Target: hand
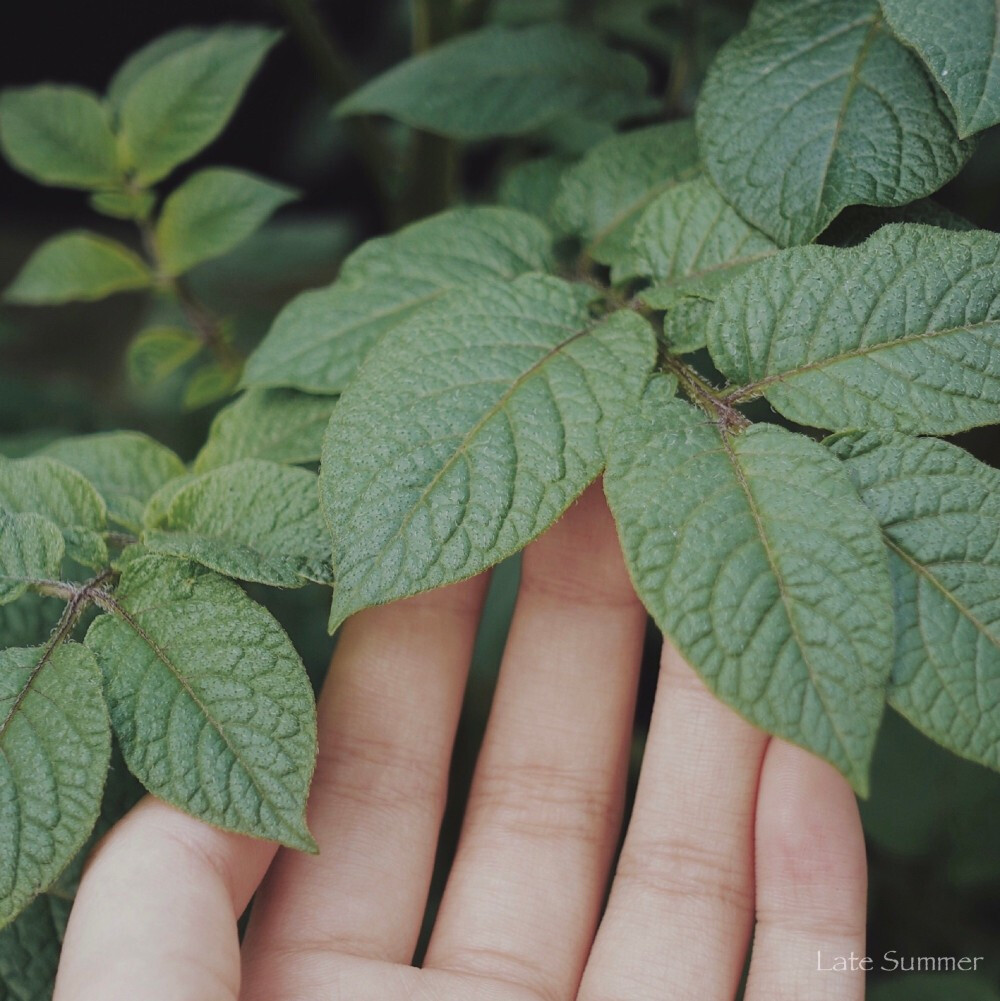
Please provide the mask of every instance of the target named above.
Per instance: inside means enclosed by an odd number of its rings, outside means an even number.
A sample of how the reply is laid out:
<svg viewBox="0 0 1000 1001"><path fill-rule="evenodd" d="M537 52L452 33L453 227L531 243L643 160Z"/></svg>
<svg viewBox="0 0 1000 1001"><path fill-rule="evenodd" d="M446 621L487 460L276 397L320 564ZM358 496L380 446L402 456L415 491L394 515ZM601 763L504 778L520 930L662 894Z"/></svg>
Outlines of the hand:
<svg viewBox="0 0 1000 1001"><path fill-rule="evenodd" d="M645 614L630 585L600 488L592 488L524 557L522 585L457 853L422 970L410 966L424 912L444 803L451 750L486 580L481 578L357 615L344 628L320 702L320 752L308 817L322 854L311 857L210 828L148 797L106 837L86 871L68 929L54 1001L655 1001L729 1001L735 996L756 915L747 1001L861 1001L864 975L817 971L817 957L864 953L866 860L855 800L845 781L826 762L762 733L717 701L669 646L664 649L657 697L632 816L602 918L606 886L619 836ZM261 883L241 956L235 922Z"/></svg>

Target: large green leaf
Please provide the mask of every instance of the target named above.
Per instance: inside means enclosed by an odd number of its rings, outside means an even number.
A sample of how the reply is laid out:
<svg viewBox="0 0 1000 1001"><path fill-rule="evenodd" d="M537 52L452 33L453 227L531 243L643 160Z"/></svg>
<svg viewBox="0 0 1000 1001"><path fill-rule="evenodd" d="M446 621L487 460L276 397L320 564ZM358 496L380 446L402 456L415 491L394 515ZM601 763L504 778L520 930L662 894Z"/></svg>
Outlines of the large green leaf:
<svg viewBox="0 0 1000 1001"><path fill-rule="evenodd" d="M273 30L247 25L233 25L186 37L187 44L162 47L120 85L119 111L120 147L137 183L144 185L157 181L212 141L226 125L248 84L267 53L281 35Z"/></svg>
<svg viewBox="0 0 1000 1001"><path fill-rule="evenodd" d="M869 763L883 709L893 650L892 596L886 556L878 526L839 464L819 444L775 426L761 424L735 435L723 431L703 413L653 383L640 410L620 422L609 453L605 488L635 588L663 631L718 696L758 726L820 754L842 771L862 794L867 789Z"/></svg>
<svg viewBox="0 0 1000 1001"><path fill-rule="evenodd" d="M894 33L918 53L952 104L961 137L967 136L1000 122L1000 17L995 0L964 0L956 4L943 4L938 0L880 0L883 12Z"/></svg>
<svg viewBox="0 0 1000 1001"><path fill-rule="evenodd" d="M175 453L146 435L138 432L116 431L61 439L45 447L39 454L55 459L83 474L103 497L110 517L127 528L137 530L141 528L143 511L148 500L164 483L185 473L185 466Z"/></svg>
<svg viewBox="0 0 1000 1001"><path fill-rule="evenodd" d="M910 224L886 226L857 248L839 249L817 246L787 250L757 265L720 292L709 319L708 344L717 367L736 383L752 385L740 396L763 395L785 416L802 424L833 429L887 427L919 433L943 434L1000 421L1000 236L982 231L963 233Z"/></svg>
<svg viewBox="0 0 1000 1001"><path fill-rule="evenodd" d="M334 538L335 587L331 629L355 611L471 576L521 548L552 523L599 473L604 463L602 435L612 420L636 399L656 356L652 328L634 313L625 311L599 322L588 312L594 290L548 277L527 274L511 283L486 283L449 294L416 316L372 354L336 408L325 440L321 483L325 512Z"/></svg>
<svg viewBox="0 0 1000 1001"><path fill-rule="evenodd" d="M89 567L100 568L107 562L107 550L101 534L106 528L106 508L103 500L88 480L75 470L51 458L35 457L13 460L0 457L0 507L11 513L34 513L42 516L57 525L64 537L68 555Z"/></svg>
<svg viewBox="0 0 1000 1001"><path fill-rule="evenodd" d="M644 128L613 137L595 147L576 165L563 174L553 212L561 228L581 236L587 254L595 260L613 266L614 280L629 277L627 263L633 229L642 212L658 195L697 175L701 171L693 125L689 120Z"/></svg>
<svg viewBox="0 0 1000 1001"><path fill-rule="evenodd" d="M107 88L107 101L116 114L120 113L121 107L125 98L135 83L152 67L166 58L197 43L205 42L211 35L211 29L186 27L174 30L158 37L130 55L114 74Z"/></svg>
<svg viewBox="0 0 1000 1001"><path fill-rule="evenodd" d="M3 294L9 302L34 305L97 300L116 292L146 288L151 284L152 276L144 262L133 252L116 241L88 231L76 231L65 233L46 241L29 259Z"/></svg>
<svg viewBox="0 0 1000 1001"><path fill-rule="evenodd" d="M145 545L152 551L188 558L228 576L281 587L301 587L310 581L327 582L331 581L329 536L320 511L316 473L259 459L245 459L208 472L180 486L157 521L151 524L144 536Z"/></svg>
<svg viewBox="0 0 1000 1001"><path fill-rule="evenodd" d="M894 432L860 432L833 437L830 443L883 527L895 588L897 632L897 650L889 696L891 703L922 731L954 752L1000 770L1000 566L1000 472L982 464L956 446L932 439L918 439Z"/></svg>
<svg viewBox="0 0 1000 1001"><path fill-rule="evenodd" d="M464 140L473 140L528 133L567 113L580 112L591 119L614 121L655 110L656 104L646 97L647 75L644 66L632 56L608 48L595 38L559 24L545 24L519 30L490 27L456 38L393 67L342 101L337 110L340 115L381 113L421 129Z"/></svg>
<svg viewBox="0 0 1000 1001"><path fill-rule="evenodd" d="M918 58L892 36L883 23L877 0L760 0L747 29L722 48L702 90L697 110L698 135L708 169L723 193L746 219L784 245L806 242L820 233L841 209L852 204L899 205L930 194L957 173L973 149L956 136L947 100L927 77Z"/></svg>
<svg viewBox="0 0 1000 1001"><path fill-rule="evenodd" d="M277 389L250 389L221 411L213 421L205 444L195 459L194 468L199 473L246 458L259 458L288 464L317 463L321 454L323 435L337 399L330 396L313 396L293 390Z"/></svg>
<svg viewBox="0 0 1000 1001"><path fill-rule="evenodd" d="M46 518L34 513L9 513L0 506L0 605L6 604L20 597L27 588L26 580L51 578L59 574L65 550L65 543L59 528ZM0 633L0 640L8 643L7 637Z"/></svg>
<svg viewBox="0 0 1000 1001"><path fill-rule="evenodd" d="M547 269L551 264L551 234L537 219L512 209L486 207L450 210L407 227L392 235L366 242L345 260L339 280L325 289L303 293L281 312L264 341L248 360L243 378L245 386L288 387L319 393L341 393L374 341L445 291L485 278L512 278L529 271Z"/></svg>
<svg viewBox="0 0 1000 1001"><path fill-rule="evenodd" d="M46 84L32 87L6 90L0 96L0 145L6 158L15 168L42 183L67 187L91 188L112 187L122 182L117 163L115 142L107 110L96 95L82 88Z"/></svg>
<svg viewBox="0 0 1000 1001"><path fill-rule="evenodd" d="M273 212L298 196L293 189L266 180L244 171L227 168L208 168L193 175L169 196L163 206L155 230L158 256L165 273L173 275L181 274L200 262L225 254L259 228Z"/></svg>
<svg viewBox="0 0 1000 1001"><path fill-rule="evenodd" d="M91 653L79 644L67 643L54 647L0 650L0 785L0 925L6 924L31 900L56 879L91 832L98 815L110 753L110 728L101 690L101 678Z"/></svg>
<svg viewBox="0 0 1000 1001"><path fill-rule="evenodd" d="M290 640L270 614L246 596L236 584L186 561L153 555L136 557L126 565L114 597L115 609L94 622L85 638L103 670L112 723L130 769L150 792L200 818L221 827L307 849L314 847L303 816L316 750L315 710L309 680Z"/></svg>

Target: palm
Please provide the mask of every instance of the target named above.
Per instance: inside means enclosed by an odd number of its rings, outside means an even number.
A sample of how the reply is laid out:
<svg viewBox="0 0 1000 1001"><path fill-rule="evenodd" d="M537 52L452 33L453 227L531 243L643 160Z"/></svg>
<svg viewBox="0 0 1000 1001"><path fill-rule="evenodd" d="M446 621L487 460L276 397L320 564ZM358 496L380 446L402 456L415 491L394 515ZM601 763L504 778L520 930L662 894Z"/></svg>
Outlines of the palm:
<svg viewBox="0 0 1000 1001"><path fill-rule="evenodd" d="M673 998L724 1001L736 995L752 930L755 944L746 998L856 1001L865 990L858 976L817 972L815 956L864 951L864 857L854 800L845 782L826 764L755 730L712 697L676 654L667 647L636 802L605 907L606 887L619 841L637 673L646 618L629 585L603 499L594 488L525 557L522 586L455 859L422 968L410 966L421 928L447 789L448 765L485 584L482 578L358 615L344 629L320 703L320 753L310 806L310 825L322 849L318 857L297 854L208 828L150 800L120 825L97 855L71 920L55 1001L115 1001L141 996L151 1001L591 1001ZM241 957L234 922L264 875Z"/></svg>

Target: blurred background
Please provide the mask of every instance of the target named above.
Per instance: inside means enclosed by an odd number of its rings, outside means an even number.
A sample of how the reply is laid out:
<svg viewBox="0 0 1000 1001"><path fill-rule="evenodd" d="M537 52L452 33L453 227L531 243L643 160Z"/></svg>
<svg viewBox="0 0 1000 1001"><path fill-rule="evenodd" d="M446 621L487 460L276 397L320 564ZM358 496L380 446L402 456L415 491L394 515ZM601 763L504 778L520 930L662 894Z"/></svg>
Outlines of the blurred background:
<svg viewBox="0 0 1000 1001"><path fill-rule="evenodd" d="M265 62L224 135L169 179L170 188L204 165L243 167L299 189L303 195L241 248L192 272L191 287L217 313L232 319L237 345L246 352L262 337L279 308L300 291L331 282L345 253L364 239L454 200L490 201L508 168L530 156L573 158L607 133L582 123L568 138L545 135L448 151L452 176L447 186L432 179L407 193L409 157L422 140L384 122L370 125L393 164L390 180L400 196L388 208L358 154L357 134L329 114L333 103L355 83L366 79L410 54L414 29L404 0L307 4L282 0L175 0L165 5L93 0L86 4L8 4L0 15L0 72L4 86L48 81L81 84L101 92L121 60L150 40L176 27L248 20L289 27L289 34ZM876 754L872 796L862 806L871 863L870 955L892 950L919 956L986 956L983 975L872 977L870 997L877 999L1000 999L1000 776L946 754L890 712ZM23 455L60 436L117 428L143 429L190 460L204 441L211 418L225 401L194 407L183 405L185 370L156 385L141 387L128 373L127 346L154 313L157 305L141 294L121 294L99 303L19 309L0 303L0 454ZM700 79L715 50L744 20L749 3L719 0L465 0L459 4L466 18L515 24L559 18L591 28L645 59L669 117L690 114ZM82 193L40 186L0 162L0 288L7 284L38 243L62 230L85 226L137 245L131 226L94 214ZM432 903L440 892L490 699L516 588L518 565L515 559L497 569L479 641L453 766L453 787ZM1000 230L1000 136L986 132L969 166L936 197L942 204L980 226ZM289 630L317 683L330 656L325 593L318 588L291 592L255 591ZM651 628L637 714L633 787L656 682L657 637ZM986 462L1000 464L997 429L983 429L954 439ZM5 619L0 630L28 629Z"/></svg>

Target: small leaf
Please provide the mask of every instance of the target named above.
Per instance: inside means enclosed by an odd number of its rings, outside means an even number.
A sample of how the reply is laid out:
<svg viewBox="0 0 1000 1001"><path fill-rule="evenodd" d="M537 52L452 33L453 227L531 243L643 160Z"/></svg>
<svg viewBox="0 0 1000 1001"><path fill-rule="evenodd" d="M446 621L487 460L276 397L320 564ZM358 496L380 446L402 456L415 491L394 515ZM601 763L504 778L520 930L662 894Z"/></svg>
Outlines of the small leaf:
<svg viewBox="0 0 1000 1001"><path fill-rule="evenodd" d="M107 101L116 114L120 112L124 99L137 81L150 69L165 58L211 38L212 29L190 28L180 28L167 33L155 39L128 57L115 73L107 88Z"/></svg>
<svg viewBox="0 0 1000 1001"><path fill-rule="evenodd" d="M645 208L661 193L697 176L701 170L693 125L689 120L636 130L612 137L591 150L583 160L563 175L554 209L555 218L562 228L580 236L589 255L598 262L614 266L627 257L634 226Z"/></svg>
<svg viewBox="0 0 1000 1001"><path fill-rule="evenodd" d="M130 769L153 794L199 818L220 827L306 849L315 848L303 817L316 751L315 707L307 675L290 641L270 613L247 597L237 585L191 563L159 556L141 556L127 563L114 596L113 614L101 616L92 625L85 640L101 665L113 726Z"/></svg>
<svg viewBox="0 0 1000 1001"><path fill-rule="evenodd" d="M194 174L168 197L161 211L156 227L156 244L162 268L167 275L179 275L199 263L224 254L248 237L278 208L298 196L292 189L257 177L247 172L225 168L209 168Z"/></svg>
<svg viewBox="0 0 1000 1001"><path fill-rule="evenodd" d="M1000 122L1000 19L995 0L964 0L960 4L944 6L935 0L880 0L882 10L891 29L899 38L917 52L950 102L954 110L960 136L966 137Z"/></svg>
<svg viewBox="0 0 1000 1001"><path fill-rule="evenodd" d="M38 86L5 90L0 96L0 147L8 161L17 169L40 183L75 188L115 187L123 181L116 160L116 147L107 110L96 95L82 88L44 84Z"/></svg>
<svg viewBox="0 0 1000 1001"><path fill-rule="evenodd" d="M62 439L47 446L39 454L58 460L82 473L94 486L104 499L110 517L128 529L141 530L143 510L150 496L166 482L185 473L185 466L171 450L144 434L130 431L117 431Z"/></svg>
<svg viewBox="0 0 1000 1001"><path fill-rule="evenodd" d="M192 410L218 401L231 394L239 382L241 370L237 367L213 362L200 367L192 376L187 385L183 398L183 406L187 409Z"/></svg>
<svg viewBox="0 0 1000 1001"><path fill-rule="evenodd" d="M321 478L323 505L334 540L335 587L331 629L354 611L466 578L512 554L549 526L601 471L604 461L601 437L612 420L636 399L655 359L655 344L649 324L627 310L600 322L589 315L593 290L549 277L526 275L510 283L488 282L449 294L417 315L372 354L335 409L325 441Z"/></svg>
<svg viewBox="0 0 1000 1001"><path fill-rule="evenodd" d="M195 460L194 469L200 473L241 459L256 458L289 464L318 463L321 453L323 436L337 399L327 396L312 396L292 390L262 390L252 389L245 392L219 412L212 423L206 443Z"/></svg>
<svg viewBox="0 0 1000 1001"><path fill-rule="evenodd" d="M42 516L31 513L12 514L0 507L0 606L15 600L27 591L27 579L51 579L59 574L65 552L64 538L58 527ZM9 642L5 634L2 641Z"/></svg>
<svg viewBox="0 0 1000 1001"><path fill-rule="evenodd" d="M320 512L317 476L312 472L258 459L245 459L198 476L180 487L161 516L149 526L143 541L150 551L193 560L226 576L281 587L300 587L311 581L331 583L329 534Z"/></svg>
<svg viewBox="0 0 1000 1001"><path fill-rule="evenodd" d="M851 204L898 205L929 195L957 173L973 150L956 137L947 101L927 77L919 60L886 30L876 0L840 0L824 4L813 0L760 0L748 28L722 48L706 80L697 107L697 129L702 153L711 177L743 217L784 246L807 242L820 233L841 209Z"/></svg>
<svg viewBox="0 0 1000 1001"><path fill-rule="evenodd" d="M858 432L834 437L828 444L844 462L863 499L881 524L889 552L896 599L897 647L889 701L920 730L955 753L1000 770L1000 720L995 709L1000 702L1000 474L949 443L888 432Z"/></svg>
<svg viewBox="0 0 1000 1001"><path fill-rule="evenodd" d="M107 551L101 534L106 528L106 509L103 500L89 481L73 469L50 458L38 457L10 460L0 457L0 507L11 513L34 513L42 516L56 525L63 534L69 556L86 566L99 569L107 563Z"/></svg>
<svg viewBox="0 0 1000 1001"><path fill-rule="evenodd" d="M149 217L156 202L155 193L147 191L101 191L92 195L89 200L89 204L95 211L114 218L133 220L143 220Z"/></svg>
<svg viewBox="0 0 1000 1001"><path fill-rule="evenodd" d="M179 327L157 326L140 332L133 340L128 349L128 366L131 377L138 386L150 386L162 382L199 353L204 345L197 335L190 331Z"/></svg>
<svg viewBox="0 0 1000 1001"><path fill-rule="evenodd" d="M24 906L56 879L91 832L98 815L110 753L110 732L98 669L90 652L76 643L65 643L56 647L0 650L0 791L0 927L10 921Z"/></svg>
<svg viewBox="0 0 1000 1001"><path fill-rule="evenodd" d="M566 156L550 155L520 162L503 175L497 195L498 202L505 207L519 210L535 216L551 227L555 227L553 208L562 176L571 162Z"/></svg>
<svg viewBox="0 0 1000 1001"><path fill-rule="evenodd" d="M4 293L5 300L18 304L58 304L76 300L85 301L98 300L116 292L145 288L151 285L151 275L145 263L129 249L115 241L97 234L84 231L75 231L62 234L47 241L34 253Z"/></svg>
<svg viewBox="0 0 1000 1001"><path fill-rule="evenodd" d="M445 291L485 278L513 278L528 271L544 270L551 265L551 233L536 219L511 209L489 207L450 210L409 226L390 236L368 241L348 257L341 270L340 279L328 288L304 293L289 304L276 319L268 335L246 363L243 385L263 387L286 386L311 392L340 393L374 342Z"/></svg>
<svg viewBox="0 0 1000 1001"><path fill-rule="evenodd" d="M721 699L764 729L811 750L832 762L864 795L893 653L892 594L884 548L876 521L860 501L846 473L819 444L775 426L760 424L732 437L701 412L652 385L640 411L621 421L610 449L605 488L636 591L664 633Z"/></svg>
<svg viewBox="0 0 1000 1001"><path fill-rule="evenodd" d="M200 36L189 35L190 43L161 49L129 79L120 84L122 91L119 113L120 140L129 167L133 169L136 183L144 186L155 182L208 145L224 128L256 70L280 36L279 32L250 25L221 27Z"/></svg>
<svg viewBox="0 0 1000 1001"><path fill-rule="evenodd" d="M752 384L741 396L764 395L781 414L801 424L833 430L884 427L919 433L945 434L1000 420L1000 236L982 231L963 233L912 224L885 226L858 248L838 249L817 246L787 250L755 266L720 292L709 320L708 345L717 367L734 382Z"/></svg>
<svg viewBox="0 0 1000 1001"><path fill-rule="evenodd" d="M514 30L492 26L458 37L401 63L370 82L340 103L337 115L384 114L417 128L467 141L529 133L568 113L580 111L592 120L611 121L656 111L656 103L646 96L647 76L644 66L633 56L607 48L592 36L556 23Z"/></svg>

